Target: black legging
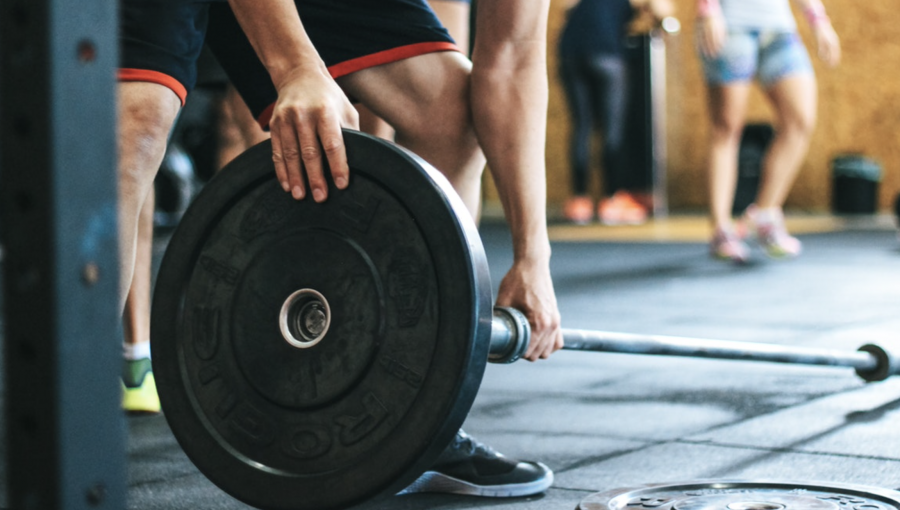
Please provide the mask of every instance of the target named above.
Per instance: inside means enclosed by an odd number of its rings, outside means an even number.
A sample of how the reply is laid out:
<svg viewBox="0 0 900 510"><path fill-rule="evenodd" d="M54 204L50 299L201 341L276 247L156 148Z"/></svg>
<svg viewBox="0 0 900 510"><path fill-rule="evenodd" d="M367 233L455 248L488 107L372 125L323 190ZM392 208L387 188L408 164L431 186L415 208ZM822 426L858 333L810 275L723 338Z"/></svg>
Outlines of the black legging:
<svg viewBox="0 0 900 510"><path fill-rule="evenodd" d="M577 58L561 57L561 76L573 122L570 152L572 163L572 186L576 195L586 195L589 172L590 143L594 127L599 129L603 138L602 163L604 174L604 193L608 196L625 187L626 173L623 163L623 149L628 81L626 64L623 58L615 55L598 55L593 57Z"/></svg>

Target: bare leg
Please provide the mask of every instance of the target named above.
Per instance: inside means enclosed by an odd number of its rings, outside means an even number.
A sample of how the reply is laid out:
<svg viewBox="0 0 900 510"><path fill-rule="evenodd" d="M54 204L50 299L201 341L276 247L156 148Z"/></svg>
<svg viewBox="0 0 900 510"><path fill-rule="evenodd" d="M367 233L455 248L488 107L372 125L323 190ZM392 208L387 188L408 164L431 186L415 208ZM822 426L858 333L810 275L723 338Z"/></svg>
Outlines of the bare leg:
<svg viewBox="0 0 900 510"><path fill-rule="evenodd" d="M217 128L218 142L218 158L216 166L217 170L222 168L236 157L241 154L246 147L243 140L243 136L235 118L235 113L229 97L231 92L229 89L222 98L217 102L218 106L218 124Z"/></svg>
<svg viewBox="0 0 900 510"><path fill-rule="evenodd" d="M446 175L475 218L479 211L481 178L485 162L473 130L469 102L469 75L472 64L458 52L438 52L415 57L353 73L338 80L342 87L395 128L397 142L422 157Z"/></svg>
<svg viewBox="0 0 900 510"><path fill-rule="evenodd" d="M744 82L724 85L709 85L709 107L712 123L710 138L710 149L708 166L711 220L715 229L729 229L731 225L731 215L737 179L737 162L740 140L743 127L750 84Z"/></svg>
<svg viewBox="0 0 900 510"><path fill-rule="evenodd" d="M359 114L359 122L360 130L366 133L388 140L393 141L395 137L394 129L386 122L375 114L368 108L360 103L355 106Z"/></svg>
<svg viewBox="0 0 900 510"><path fill-rule="evenodd" d="M153 235L153 218L155 202L155 195L152 188L141 209L138 221L134 272L131 285L126 299L123 320L125 344L133 346L139 344L149 342L150 338L149 334L152 253Z"/></svg>
<svg viewBox="0 0 900 510"><path fill-rule="evenodd" d="M228 85L221 106L221 120L219 128L220 145L219 156L219 168L223 167L233 159L250 147L267 139L270 135L261 129L246 104L232 85Z"/></svg>
<svg viewBox="0 0 900 510"><path fill-rule="evenodd" d="M764 161L762 179L756 203L760 209L781 208L785 201L807 152L816 120L817 90L815 79L812 75L794 75L780 81L766 91L775 109L778 119L778 130Z"/></svg>
<svg viewBox="0 0 900 510"><path fill-rule="evenodd" d="M153 181L164 156L168 134L180 107L180 100L171 90L158 84L139 82L125 82L118 85L119 115L119 163L118 168L119 192L120 286L120 304L125 302L134 273L139 219L141 211L153 185Z"/></svg>

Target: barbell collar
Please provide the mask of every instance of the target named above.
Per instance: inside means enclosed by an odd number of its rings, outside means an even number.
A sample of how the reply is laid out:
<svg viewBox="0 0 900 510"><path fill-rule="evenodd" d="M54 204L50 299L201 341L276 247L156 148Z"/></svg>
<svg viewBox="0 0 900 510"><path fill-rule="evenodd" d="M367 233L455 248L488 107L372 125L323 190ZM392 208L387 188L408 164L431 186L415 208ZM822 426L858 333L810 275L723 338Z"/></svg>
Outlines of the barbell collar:
<svg viewBox="0 0 900 510"><path fill-rule="evenodd" d="M530 326L524 314L516 309L508 307L494 307L491 332L491 338L488 361L492 363L503 364L513 363L522 357L527 350L531 337Z"/></svg>

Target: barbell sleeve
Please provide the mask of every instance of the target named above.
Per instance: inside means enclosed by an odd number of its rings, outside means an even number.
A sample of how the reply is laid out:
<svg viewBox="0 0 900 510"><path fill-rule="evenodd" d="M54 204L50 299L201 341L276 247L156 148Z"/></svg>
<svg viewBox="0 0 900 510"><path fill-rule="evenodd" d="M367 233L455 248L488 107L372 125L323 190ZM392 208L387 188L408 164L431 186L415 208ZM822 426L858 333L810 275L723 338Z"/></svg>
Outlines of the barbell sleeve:
<svg viewBox="0 0 900 510"><path fill-rule="evenodd" d="M494 307L493 314L488 362L506 364L514 362L521 358L527 350L531 335L530 325L526 317L516 309L508 307Z"/></svg>
<svg viewBox="0 0 900 510"><path fill-rule="evenodd" d="M851 351L798 347L759 343L658 335L649 335L574 329L563 329L564 349L569 350L736 360L854 368L859 376L869 382L883 380L900 372L898 357L882 347L872 344L863 345L858 351ZM523 355L530 340L530 328L522 312L508 308L495 308L489 362L510 363ZM524 329L529 337L520 336Z"/></svg>

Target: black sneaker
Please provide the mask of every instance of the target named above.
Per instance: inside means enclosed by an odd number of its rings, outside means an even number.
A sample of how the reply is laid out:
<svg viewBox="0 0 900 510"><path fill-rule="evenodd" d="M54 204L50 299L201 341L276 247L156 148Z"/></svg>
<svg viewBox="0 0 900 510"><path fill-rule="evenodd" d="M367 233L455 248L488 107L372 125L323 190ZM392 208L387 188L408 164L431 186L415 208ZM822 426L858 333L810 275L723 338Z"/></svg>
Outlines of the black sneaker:
<svg viewBox="0 0 900 510"><path fill-rule="evenodd" d="M520 497L538 494L545 491L552 485L554 477L552 471L542 463L521 461L510 459L481 443L460 430L452 442L440 456L433 467L400 493L405 494L428 492L470 495L489 497Z"/></svg>

